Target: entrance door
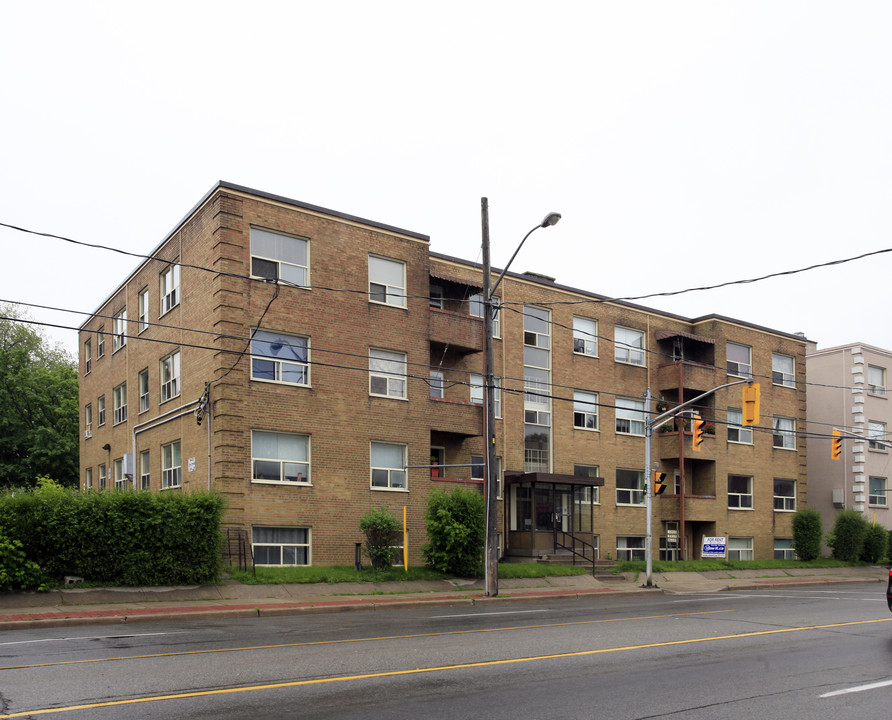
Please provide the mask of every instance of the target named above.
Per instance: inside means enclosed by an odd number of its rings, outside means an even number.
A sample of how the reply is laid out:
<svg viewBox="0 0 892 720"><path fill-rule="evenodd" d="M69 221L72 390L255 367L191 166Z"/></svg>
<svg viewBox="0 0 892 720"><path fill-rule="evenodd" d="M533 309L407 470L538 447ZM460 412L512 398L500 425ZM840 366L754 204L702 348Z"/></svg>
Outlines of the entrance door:
<svg viewBox="0 0 892 720"><path fill-rule="evenodd" d="M573 532L572 495L569 489L556 486L554 490L554 526L557 531L569 532Z"/></svg>

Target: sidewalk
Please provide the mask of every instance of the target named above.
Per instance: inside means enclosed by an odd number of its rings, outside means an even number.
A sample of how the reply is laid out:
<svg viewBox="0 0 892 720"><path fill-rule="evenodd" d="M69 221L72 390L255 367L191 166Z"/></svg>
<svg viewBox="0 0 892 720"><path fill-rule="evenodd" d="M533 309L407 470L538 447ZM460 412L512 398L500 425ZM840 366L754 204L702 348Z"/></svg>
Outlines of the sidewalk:
<svg viewBox="0 0 892 720"><path fill-rule="evenodd" d="M127 588L60 589L45 593L0 593L0 630L116 622L127 623L160 620L206 619L264 617L312 612L333 612L360 609L382 609L410 604L479 605L538 598L559 598L574 599L594 595L618 596L645 593L693 594L726 591L842 583L883 583L876 591L882 595L889 572L885 567L840 568L653 573L653 587L644 587L644 574L628 573L613 580L598 580L589 575L500 580L498 597L485 597L482 581L419 581L368 583L249 585L233 582L212 586Z"/></svg>

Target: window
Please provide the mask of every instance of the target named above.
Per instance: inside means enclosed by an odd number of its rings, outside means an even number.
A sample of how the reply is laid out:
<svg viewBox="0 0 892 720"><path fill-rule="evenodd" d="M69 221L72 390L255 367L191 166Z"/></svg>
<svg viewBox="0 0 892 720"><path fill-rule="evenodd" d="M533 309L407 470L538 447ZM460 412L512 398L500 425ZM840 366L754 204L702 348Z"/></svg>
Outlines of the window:
<svg viewBox="0 0 892 720"><path fill-rule="evenodd" d="M641 536L617 536L617 560L639 560L643 561L646 560L645 551L645 537Z"/></svg>
<svg viewBox="0 0 892 720"><path fill-rule="evenodd" d="M794 512L796 509L796 499L795 494L796 486L795 481L774 478L774 511L787 511Z"/></svg>
<svg viewBox="0 0 892 720"><path fill-rule="evenodd" d="M148 317L148 313L149 293L148 288L145 288L138 293L138 332L140 333L147 329L149 324Z"/></svg>
<svg viewBox="0 0 892 720"><path fill-rule="evenodd" d="M882 477L877 477L871 476L869 479L869 505L887 507L886 486L886 478Z"/></svg>
<svg viewBox="0 0 892 720"><path fill-rule="evenodd" d="M252 480L262 482L310 483L310 439L308 435L256 431L252 431Z"/></svg>
<svg viewBox="0 0 892 720"><path fill-rule="evenodd" d="M437 285L430 285L429 292L429 306L438 309L443 309L443 303L444 297L443 292L443 288Z"/></svg>
<svg viewBox="0 0 892 720"><path fill-rule="evenodd" d="M107 478L106 465L103 463L98 465L98 488L102 490L106 489L106 482Z"/></svg>
<svg viewBox="0 0 892 720"><path fill-rule="evenodd" d="M774 559L789 560L793 560L797 558L793 546L793 540L790 538L774 538Z"/></svg>
<svg viewBox="0 0 892 720"><path fill-rule="evenodd" d="M376 349L370 349L369 354L369 395L396 398L406 398L406 355L402 353Z"/></svg>
<svg viewBox="0 0 892 720"><path fill-rule="evenodd" d="M796 449L795 426L795 421L791 418L773 417L773 447L784 449Z"/></svg>
<svg viewBox="0 0 892 720"><path fill-rule="evenodd" d="M104 328L100 328L97 334L97 357L100 358L104 356L105 350L105 337Z"/></svg>
<svg viewBox="0 0 892 720"><path fill-rule="evenodd" d="M578 391L574 391L573 422L574 427L589 430L598 430L598 398L597 394Z"/></svg>
<svg viewBox="0 0 892 720"><path fill-rule="evenodd" d="M573 317L573 352L579 354L591 356L597 356L597 321L590 319L578 317Z"/></svg>
<svg viewBox="0 0 892 720"><path fill-rule="evenodd" d="M256 330L251 338L251 378L257 380L307 386L310 382L309 373L309 338L268 331Z"/></svg>
<svg viewBox="0 0 892 720"><path fill-rule="evenodd" d="M469 378L470 392L470 400L471 404L484 405L484 395L483 376L478 374L470 374ZM501 417L501 393L498 378L494 378L494 385L493 392L495 417Z"/></svg>
<svg viewBox="0 0 892 720"><path fill-rule="evenodd" d="M86 439L92 437L92 423L93 425L92 404L87 404L84 409L85 432L84 435Z"/></svg>
<svg viewBox="0 0 892 720"><path fill-rule="evenodd" d="M869 365L867 372L868 394L884 397L886 392L886 379L885 381L886 372L885 368Z"/></svg>
<svg viewBox="0 0 892 720"><path fill-rule="evenodd" d="M369 298L371 302L380 303L402 307L406 307L405 278L405 263L375 256L369 256Z"/></svg>
<svg viewBox="0 0 892 720"><path fill-rule="evenodd" d="M181 485L181 445L180 440L161 446L162 462L162 489L180 487Z"/></svg>
<svg viewBox="0 0 892 720"><path fill-rule="evenodd" d="M90 373L92 368L92 359L91 340L87 339L84 343L84 374L86 375Z"/></svg>
<svg viewBox="0 0 892 720"><path fill-rule="evenodd" d="M149 408L149 376L148 369L144 369L139 373L138 378L139 404L139 413L146 412Z"/></svg>
<svg viewBox="0 0 892 720"><path fill-rule="evenodd" d="M616 501L617 505L644 505L644 480L642 472L636 470L616 469Z"/></svg>
<svg viewBox="0 0 892 720"><path fill-rule="evenodd" d="M789 387L795 387L794 362L793 357L776 353L772 353L772 380L773 384Z"/></svg>
<svg viewBox="0 0 892 720"><path fill-rule="evenodd" d="M114 424L116 425L127 420L127 399L126 382L114 388L113 392L114 414Z"/></svg>
<svg viewBox="0 0 892 720"><path fill-rule="evenodd" d="M576 464L574 467L574 475L589 478L597 478L599 474L599 466L582 465ZM592 502L594 504L600 504L600 487L595 486L591 488Z"/></svg>
<svg viewBox="0 0 892 720"><path fill-rule="evenodd" d="M407 490L405 459L406 446L402 444L371 442L370 449L371 483L372 488Z"/></svg>
<svg viewBox="0 0 892 720"><path fill-rule="evenodd" d="M752 376L751 347L731 342L728 342L726 346L727 360L727 374L729 375L748 378Z"/></svg>
<svg viewBox="0 0 892 720"><path fill-rule="evenodd" d="M435 371L431 370L429 375L430 395L431 398L444 399L444 373L440 371Z"/></svg>
<svg viewBox="0 0 892 720"><path fill-rule="evenodd" d="M161 403L165 402L180 395L180 352L176 351L161 360L160 365L161 395Z"/></svg>
<svg viewBox="0 0 892 720"><path fill-rule="evenodd" d="M112 321L113 347L113 353L126 345L127 321L126 307L114 315Z"/></svg>
<svg viewBox="0 0 892 720"><path fill-rule="evenodd" d="M470 476L472 479L485 480L485 460L484 456L478 455L471 455L471 469Z"/></svg>
<svg viewBox="0 0 892 720"><path fill-rule="evenodd" d="M742 411L738 409L731 409L729 408L727 412L728 432L728 442L749 444L753 444L753 431L751 427L744 427L742 424Z"/></svg>
<svg viewBox="0 0 892 720"><path fill-rule="evenodd" d="M750 537L729 537L727 549L728 557L728 561L737 560L753 560L753 539Z"/></svg>
<svg viewBox="0 0 892 720"><path fill-rule="evenodd" d="M728 505L729 509L753 509L753 492L752 477L739 475L728 475Z"/></svg>
<svg viewBox="0 0 892 720"><path fill-rule="evenodd" d="M160 315L163 315L179 304L180 272L180 265L171 263L160 275Z"/></svg>
<svg viewBox="0 0 892 720"><path fill-rule="evenodd" d="M140 488L146 490L150 488L150 455L149 451L140 451Z"/></svg>
<svg viewBox="0 0 892 720"><path fill-rule="evenodd" d="M253 554L255 565L268 566L285 565L292 566L310 566L310 529L294 527L256 527L252 527Z"/></svg>
<svg viewBox="0 0 892 720"><path fill-rule="evenodd" d="M125 485L125 478L123 470L123 458L118 458L113 461L113 474L115 489L120 490L124 489Z"/></svg>
<svg viewBox="0 0 892 720"><path fill-rule="evenodd" d="M86 468L85 473L85 487L88 491L93 489L93 468Z"/></svg>
<svg viewBox="0 0 892 720"><path fill-rule="evenodd" d="M885 451L887 446L884 444L886 424L881 422L873 421L868 421L868 446L869 450L874 450Z"/></svg>
<svg viewBox="0 0 892 720"><path fill-rule="evenodd" d="M106 406L105 399L104 395L99 397L97 401L98 419L98 426L104 426L106 419Z"/></svg>
<svg viewBox="0 0 892 720"><path fill-rule="evenodd" d="M474 294L469 297L469 315L484 318L484 310L485 306L482 294ZM500 338L500 310L498 297L493 297L492 304L494 309L493 316L493 337Z"/></svg>
<svg viewBox="0 0 892 720"><path fill-rule="evenodd" d="M645 415L644 417L645 404L643 400L638 400L618 397L615 401L616 405L616 433L621 434L639 435L643 436L645 433Z"/></svg>
<svg viewBox="0 0 892 720"><path fill-rule="evenodd" d="M644 344L644 331L615 326L615 361L617 362L638 365L645 365Z"/></svg>
<svg viewBox="0 0 892 720"><path fill-rule="evenodd" d="M253 276L299 286L309 286L309 240L302 238L293 237L251 227L250 235L251 251L251 272Z"/></svg>

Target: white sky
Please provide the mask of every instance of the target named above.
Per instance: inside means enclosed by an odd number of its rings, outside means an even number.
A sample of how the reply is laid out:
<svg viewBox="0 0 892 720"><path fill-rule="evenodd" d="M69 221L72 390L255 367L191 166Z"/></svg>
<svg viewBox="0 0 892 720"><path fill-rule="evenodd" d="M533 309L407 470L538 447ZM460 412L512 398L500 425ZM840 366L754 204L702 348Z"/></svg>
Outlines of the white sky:
<svg viewBox="0 0 892 720"><path fill-rule="evenodd" d="M0 222L147 254L219 179L431 235L431 249L475 261L480 258L480 197L489 197L493 264L502 267L526 232L552 210L564 214L559 226L534 233L510 269L554 275L559 283L621 298L761 276L892 247L892 4L885 2L560 2L540 2L240 1L115 2L6 2L0 12L3 152L0 156ZM803 332L822 347L857 341L892 349L892 327L885 317L892 253L743 287L640 301L647 306L692 317L715 312L787 332ZM0 299L92 311L138 263L135 259L0 228ZM35 320L77 326L85 317L30 309ZM75 331L52 331L49 336L76 351Z"/></svg>

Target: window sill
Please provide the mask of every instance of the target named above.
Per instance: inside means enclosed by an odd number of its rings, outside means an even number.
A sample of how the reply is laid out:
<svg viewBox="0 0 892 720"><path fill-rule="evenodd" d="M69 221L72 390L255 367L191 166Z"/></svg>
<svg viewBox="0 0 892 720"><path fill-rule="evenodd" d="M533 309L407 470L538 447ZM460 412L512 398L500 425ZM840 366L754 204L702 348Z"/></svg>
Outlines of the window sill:
<svg viewBox="0 0 892 720"><path fill-rule="evenodd" d="M271 380L262 378L256 378L252 376L250 381L254 382L267 384L301 388L312 388L312 385L308 383L293 383L282 381Z"/></svg>
<svg viewBox="0 0 892 720"><path fill-rule="evenodd" d="M754 512L754 508L752 507L736 507L728 506L727 510L731 511Z"/></svg>
<svg viewBox="0 0 892 720"><path fill-rule="evenodd" d="M774 512L777 513L795 513L796 511L797 510L789 509L782 509L774 508Z"/></svg>
<svg viewBox="0 0 892 720"><path fill-rule="evenodd" d="M375 486L370 486L370 489L374 491L394 492L403 493L407 493L409 492L407 488L395 488Z"/></svg>
<svg viewBox="0 0 892 720"><path fill-rule="evenodd" d="M252 484L276 486L295 487L314 487L312 482L282 481L264 480L252 479L251 480Z"/></svg>
<svg viewBox="0 0 892 720"><path fill-rule="evenodd" d="M580 353L576 351L573 351L572 355L576 356L585 357L589 357L595 359L600 359L600 356L587 353ZM625 364L634 364L632 363L622 363ZM620 362L622 361L618 361L616 362Z"/></svg>
<svg viewBox="0 0 892 720"><path fill-rule="evenodd" d="M370 393L369 396L371 398L378 398L383 399L404 401L408 402L408 398L404 396L399 396L381 395Z"/></svg>

